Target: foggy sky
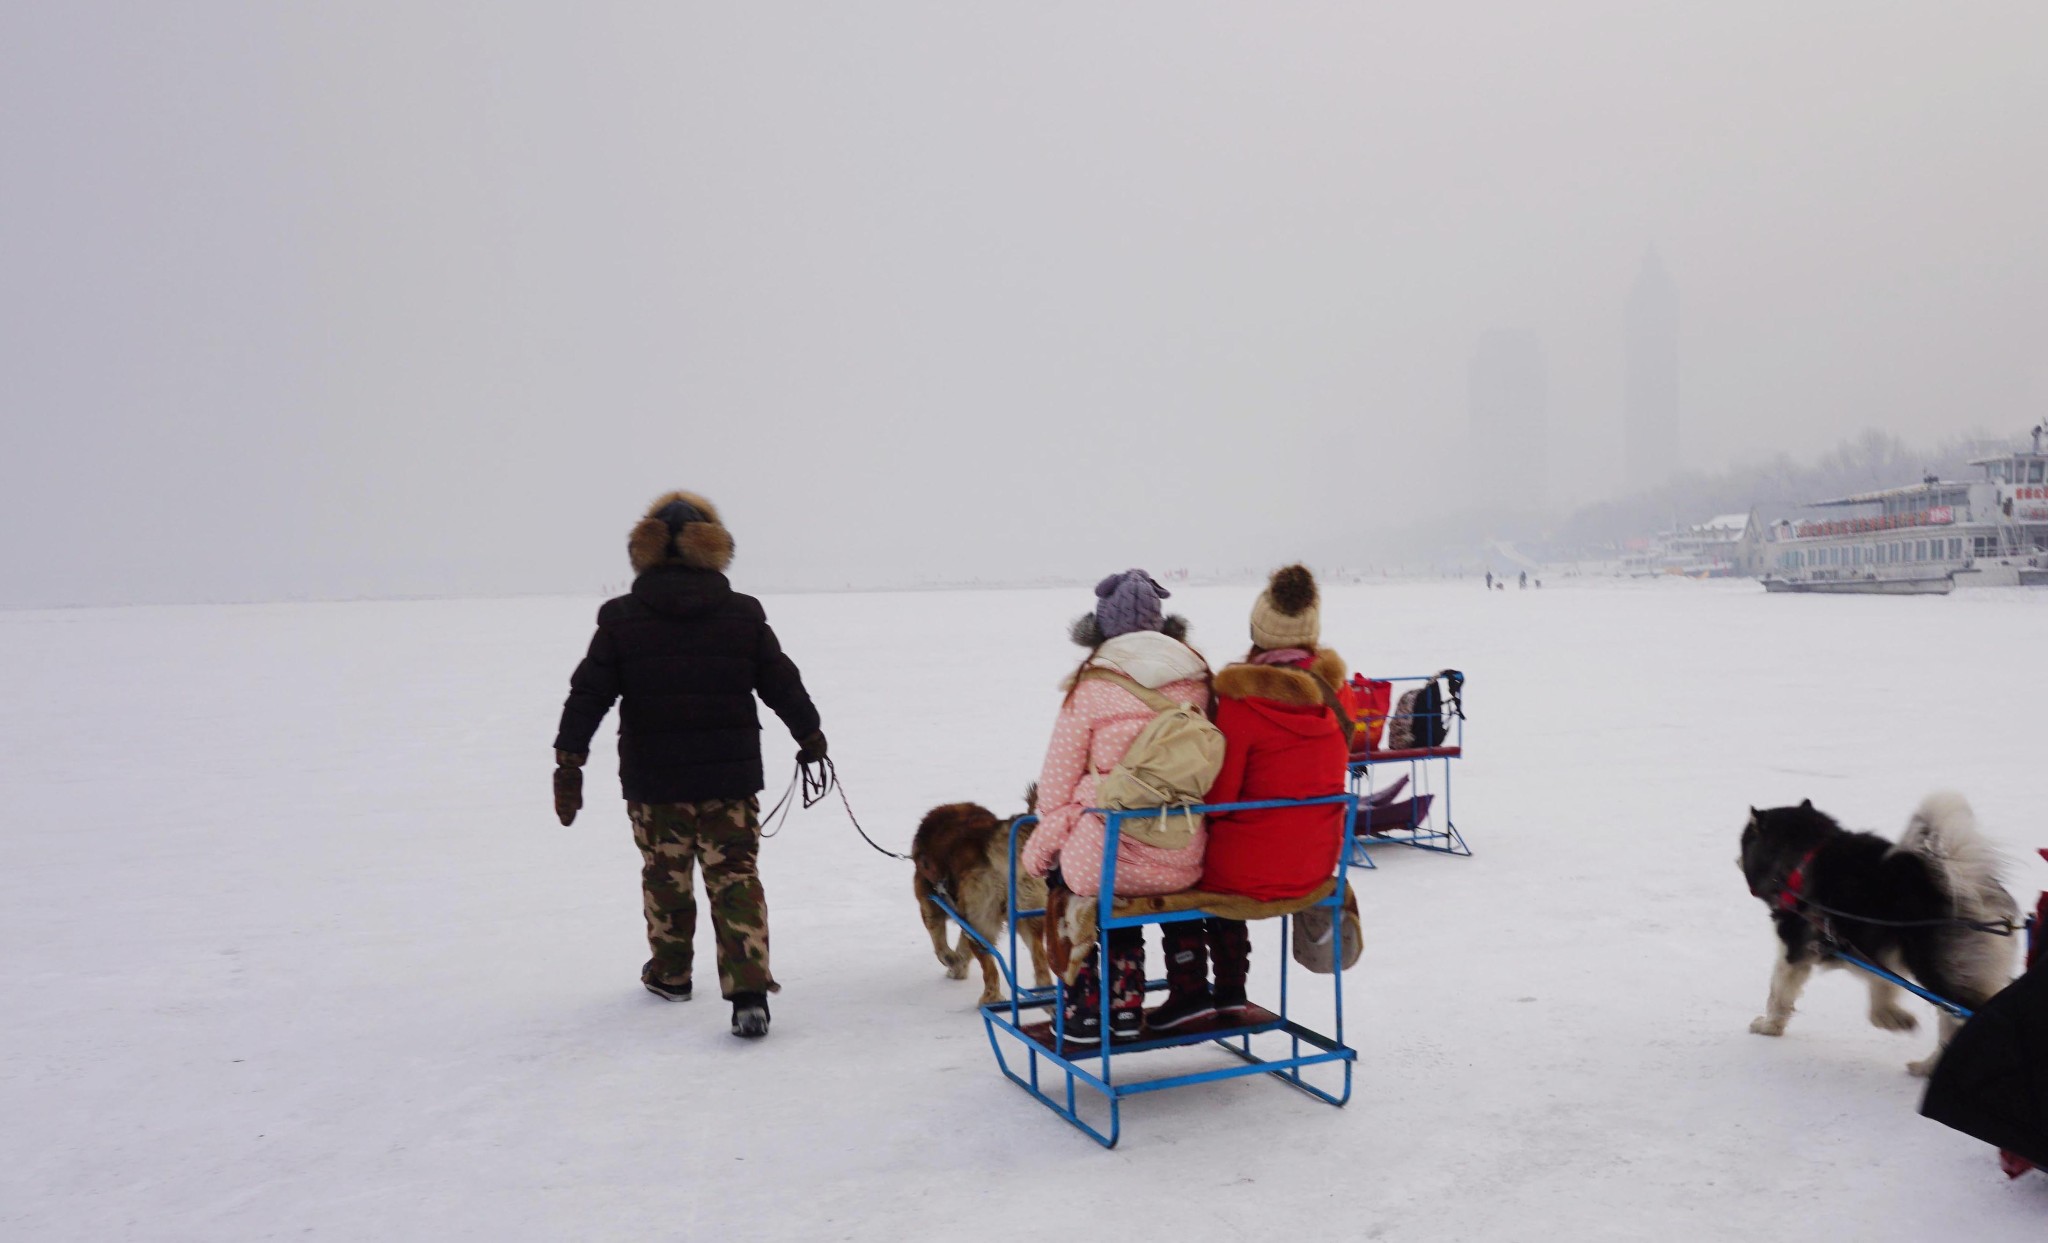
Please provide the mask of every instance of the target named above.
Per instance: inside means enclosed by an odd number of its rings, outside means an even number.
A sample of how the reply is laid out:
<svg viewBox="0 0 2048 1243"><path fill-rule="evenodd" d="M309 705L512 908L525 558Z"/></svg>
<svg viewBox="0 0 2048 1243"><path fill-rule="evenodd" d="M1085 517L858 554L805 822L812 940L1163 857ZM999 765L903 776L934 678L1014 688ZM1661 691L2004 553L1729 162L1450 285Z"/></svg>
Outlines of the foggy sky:
<svg viewBox="0 0 2048 1243"><path fill-rule="evenodd" d="M1618 486L1624 298L1652 244L1680 293L1683 456L1700 468L1779 450L1810 454L1869 427L1925 442L1967 428L2016 433L2048 412L2047 8L2039 4L933 5L107 4L0 5L0 605L591 590L625 582L624 531L657 492L689 486L720 503L740 545L735 577L754 588L1274 563L1301 554L1371 563L1376 530L1470 498L1465 373L1479 334L1500 327L1536 333L1548 370L1550 499L1565 508Z"/></svg>

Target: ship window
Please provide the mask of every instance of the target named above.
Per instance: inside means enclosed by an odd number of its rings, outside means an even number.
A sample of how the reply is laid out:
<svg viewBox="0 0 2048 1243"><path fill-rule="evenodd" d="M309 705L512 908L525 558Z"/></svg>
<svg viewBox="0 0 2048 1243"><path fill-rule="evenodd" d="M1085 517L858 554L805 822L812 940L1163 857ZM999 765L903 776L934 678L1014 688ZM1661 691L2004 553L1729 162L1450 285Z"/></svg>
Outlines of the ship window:
<svg viewBox="0 0 2048 1243"><path fill-rule="evenodd" d="M1916 545L1915 560L1927 560L1927 541L1916 541Z"/></svg>
<svg viewBox="0 0 2048 1243"><path fill-rule="evenodd" d="M2040 483L2044 481L2044 467L2048 467L2048 462L2037 460L2029 463L2028 482L2033 483Z"/></svg>
<svg viewBox="0 0 2048 1243"><path fill-rule="evenodd" d="M1962 556L1962 539L1960 537L1949 540L1949 546L1950 550L1949 554L1952 559L1960 559Z"/></svg>

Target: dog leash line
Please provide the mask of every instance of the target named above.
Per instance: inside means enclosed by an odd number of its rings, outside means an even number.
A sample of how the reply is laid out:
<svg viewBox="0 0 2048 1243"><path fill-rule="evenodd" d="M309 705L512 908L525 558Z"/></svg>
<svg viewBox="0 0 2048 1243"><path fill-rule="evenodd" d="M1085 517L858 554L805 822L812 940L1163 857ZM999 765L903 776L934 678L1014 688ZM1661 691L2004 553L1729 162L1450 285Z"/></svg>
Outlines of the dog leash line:
<svg viewBox="0 0 2048 1243"><path fill-rule="evenodd" d="M803 805L807 809L820 803L831 793L836 791L849 820L864 842L877 852L889 858L908 862L912 861L910 856L891 851L879 845L865 832L853 810L833 760L826 756L815 762L816 774L812 772L812 765L798 764L798 776L801 780Z"/></svg>

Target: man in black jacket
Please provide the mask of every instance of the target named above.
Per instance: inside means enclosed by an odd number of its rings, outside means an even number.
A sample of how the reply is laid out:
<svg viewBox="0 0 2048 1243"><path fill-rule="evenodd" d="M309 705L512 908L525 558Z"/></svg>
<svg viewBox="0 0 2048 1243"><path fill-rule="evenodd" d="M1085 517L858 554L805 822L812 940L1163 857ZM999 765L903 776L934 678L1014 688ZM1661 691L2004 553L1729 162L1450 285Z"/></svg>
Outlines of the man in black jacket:
<svg viewBox="0 0 2048 1243"><path fill-rule="evenodd" d="M629 534L628 552L637 576L630 592L602 605L588 653L573 674L556 741L555 804L562 825L570 825L582 805L581 778L591 739L614 700L620 701L619 774L643 863L644 905L652 956L641 972L646 989L670 1001L690 999L695 908L692 865L701 861L715 936L722 994L732 1002L735 1035L764 1036L769 1022L766 994L780 990L769 969L767 908L756 865L759 844L758 795L764 784L755 693L773 709L799 743L798 760L813 763L827 753L819 719L794 663L782 651L757 599L734 591L723 573L733 557L733 540L707 499L676 491L659 498Z"/></svg>

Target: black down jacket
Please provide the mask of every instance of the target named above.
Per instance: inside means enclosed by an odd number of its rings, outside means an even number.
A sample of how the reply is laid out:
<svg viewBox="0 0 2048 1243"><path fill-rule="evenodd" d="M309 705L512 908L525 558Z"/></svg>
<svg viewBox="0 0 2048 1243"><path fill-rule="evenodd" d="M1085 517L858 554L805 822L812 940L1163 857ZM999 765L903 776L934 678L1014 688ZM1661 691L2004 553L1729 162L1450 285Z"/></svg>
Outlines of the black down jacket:
<svg viewBox="0 0 2048 1243"><path fill-rule="evenodd" d="M1978 1008L1942 1052L1921 1104L1921 1114L2048 1168L2048 959Z"/></svg>
<svg viewBox="0 0 2048 1243"><path fill-rule="evenodd" d="M629 593L603 604L587 655L574 672L555 744L557 750L583 754L613 701L620 700L619 769L624 798L635 803L671 803L751 796L764 787L756 693L777 713L793 737L801 741L819 729L820 720L794 663L782 652L758 599L734 591L722 573L670 565L642 572Z"/></svg>

